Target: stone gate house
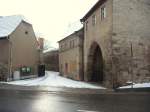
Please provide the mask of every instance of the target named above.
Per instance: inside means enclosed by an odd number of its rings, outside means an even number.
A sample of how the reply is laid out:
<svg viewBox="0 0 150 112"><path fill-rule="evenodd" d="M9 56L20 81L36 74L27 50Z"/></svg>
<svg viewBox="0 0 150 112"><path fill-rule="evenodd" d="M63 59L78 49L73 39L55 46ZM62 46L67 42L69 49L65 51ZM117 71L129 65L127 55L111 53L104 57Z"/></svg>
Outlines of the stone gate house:
<svg viewBox="0 0 150 112"><path fill-rule="evenodd" d="M84 81L94 81L102 83L107 86L115 87L124 84L128 81L141 82L145 82L150 81L150 0L99 0L87 13L81 20L84 26L84 48L83 52L84 56ZM68 59L74 56L68 55Z"/></svg>
<svg viewBox="0 0 150 112"><path fill-rule="evenodd" d="M146 81L150 81L150 0L99 0L92 8L81 20L84 25L84 36L85 34L84 41L84 79L87 81L91 81L97 80L107 85L111 85L115 86L123 84L128 81L141 82ZM92 77L98 77L96 79Z"/></svg>
<svg viewBox="0 0 150 112"><path fill-rule="evenodd" d="M83 28L78 31L77 31L63 39L59 41L59 49L60 47L59 54L59 68L60 74L66 77L73 79L79 80L83 80Z"/></svg>
<svg viewBox="0 0 150 112"><path fill-rule="evenodd" d="M37 67L39 59L39 52L37 48L37 41L31 24L26 21L22 16L16 15L17 16L12 16L0 17L0 80L4 80L7 81L13 79L11 78L15 78L14 73L15 75L15 71L20 71L21 78L27 78L35 76L32 74L37 74Z"/></svg>

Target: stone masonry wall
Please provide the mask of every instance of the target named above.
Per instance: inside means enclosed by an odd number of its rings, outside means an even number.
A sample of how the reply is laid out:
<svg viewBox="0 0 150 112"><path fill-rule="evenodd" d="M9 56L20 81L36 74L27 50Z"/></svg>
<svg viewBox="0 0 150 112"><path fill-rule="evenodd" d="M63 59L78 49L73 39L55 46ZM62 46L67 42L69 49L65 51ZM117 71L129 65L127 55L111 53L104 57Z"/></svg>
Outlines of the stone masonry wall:
<svg viewBox="0 0 150 112"><path fill-rule="evenodd" d="M72 34L63 40L62 39L59 43L60 48L59 55L59 68L60 74L66 77L76 80L83 80L83 31L81 30L79 31L78 31Z"/></svg>
<svg viewBox="0 0 150 112"><path fill-rule="evenodd" d="M48 70L55 71L59 71L59 54L58 50L54 50L56 51L50 51L46 53L44 53L44 63L47 71Z"/></svg>
<svg viewBox="0 0 150 112"><path fill-rule="evenodd" d="M117 81L118 83L122 84L133 79L134 82L145 82L150 81L150 0L113 0L113 32L112 36L113 54L113 58L114 68L116 73Z"/></svg>
<svg viewBox="0 0 150 112"><path fill-rule="evenodd" d="M91 75L90 70L88 68L90 61L93 61L88 58L90 57L89 55L91 51L92 50L90 50L93 44L96 43L98 44L101 50L102 55L103 59L103 63L102 61L104 67L103 70L103 78L104 76L103 84L108 87L112 86L112 66L111 59L112 55L111 51L112 51L111 47L112 23L112 0L107 0L103 5L98 8L97 9L91 16L87 18L87 19L84 23L84 28L85 26L84 32L85 36L84 41L84 80L86 81L90 81ZM102 6L105 6L106 8L106 18L102 20L101 17L101 10ZM96 23L93 27L92 21L92 18L94 14L96 17Z"/></svg>

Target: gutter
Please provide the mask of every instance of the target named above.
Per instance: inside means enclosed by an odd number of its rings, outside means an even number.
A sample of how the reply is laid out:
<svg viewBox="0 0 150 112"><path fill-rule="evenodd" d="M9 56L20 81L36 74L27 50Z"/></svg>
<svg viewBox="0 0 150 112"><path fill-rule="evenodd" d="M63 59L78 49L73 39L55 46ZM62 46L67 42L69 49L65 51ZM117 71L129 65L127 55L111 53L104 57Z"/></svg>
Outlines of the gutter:
<svg viewBox="0 0 150 112"><path fill-rule="evenodd" d="M7 37L0 37L0 40L9 38Z"/></svg>

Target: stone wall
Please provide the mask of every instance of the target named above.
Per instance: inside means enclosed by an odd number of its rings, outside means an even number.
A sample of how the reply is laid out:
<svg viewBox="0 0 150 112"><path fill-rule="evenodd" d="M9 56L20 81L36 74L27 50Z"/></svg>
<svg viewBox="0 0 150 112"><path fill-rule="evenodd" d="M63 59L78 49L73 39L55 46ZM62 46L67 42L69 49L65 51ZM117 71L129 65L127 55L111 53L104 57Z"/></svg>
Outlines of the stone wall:
<svg viewBox="0 0 150 112"><path fill-rule="evenodd" d="M145 82L150 81L150 0L106 0L106 2L100 6L88 17L84 21L84 32L85 36L84 43L84 78L87 82L90 78L89 74L88 65L89 67L88 61L92 61L88 58L91 51L90 51L92 44L96 42L96 44L98 44L101 49L102 54L103 58L104 74L104 84L109 86L111 85L116 86L125 84L128 81L141 82ZM107 17L102 20L101 19L101 7L105 7L104 6L106 7L106 16ZM93 24L93 19L94 15L96 22L94 26Z"/></svg>
<svg viewBox="0 0 150 112"><path fill-rule="evenodd" d="M55 71L57 71L58 73L59 69L59 54L58 50L53 50L55 51L51 51L44 53L44 63L46 67L46 70Z"/></svg>
<svg viewBox="0 0 150 112"><path fill-rule="evenodd" d="M113 58L114 68L115 70L114 75L116 75L118 84L119 83L120 84L126 83L125 82L134 80L134 82L141 82L150 81L150 1L148 0L113 0L113 32L112 36L113 54Z"/></svg>
<svg viewBox="0 0 150 112"><path fill-rule="evenodd" d="M89 64L91 60L90 57L91 52L95 52L93 51L91 51L91 47L92 47L94 43L98 44L99 48L100 46L102 56L103 58L103 63L102 61L104 68L103 66L104 78L103 84L106 86L112 86L112 60L111 62L112 54L111 44L112 30L112 0L107 0L103 5L98 8L97 9L95 12L91 14L84 23L84 28L85 26L84 32L85 36L84 41L84 77L85 81L90 81L92 75L89 69ZM104 5L106 8L106 19L105 17L102 21L101 16L101 9ZM96 23L94 26L92 22L93 15L95 15L96 19ZM101 67L100 69L102 69Z"/></svg>
<svg viewBox="0 0 150 112"><path fill-rule="evenodd" d="M78 31L77 31L63 39L64 40L59 41L60 50L59 53L59 68L60 74L66 77L76 80L83 80L83 29L82 29Z"/></svg>

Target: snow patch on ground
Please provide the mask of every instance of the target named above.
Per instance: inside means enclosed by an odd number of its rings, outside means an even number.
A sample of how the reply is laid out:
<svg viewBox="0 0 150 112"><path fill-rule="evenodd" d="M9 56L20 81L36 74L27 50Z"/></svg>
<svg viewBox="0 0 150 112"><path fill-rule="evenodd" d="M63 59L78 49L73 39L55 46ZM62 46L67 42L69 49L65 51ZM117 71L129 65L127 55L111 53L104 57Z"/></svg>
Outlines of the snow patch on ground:
<svg viewBox="0 0 150 112"><path fill-rule="evenodd" d="M20 80L16 81L6 82L8 84L18 85L27 86L47 86L62 87L77 88L83 88L98 89L106 89L103 87L98 86L84 82L78 81L76 81L69 79L59 76L59 73L58 72L46 71L46 75L43 77L31 79L24 80Z"/></svg>
<svg viewBox="0 0 150 112"><path fill-rule="evenodd" d="M137 83L133 85L133 88L145 88L150 87L150 82L148 83ZM132 88L132 85L128 85L130 86L124 86L119 88L121 89L126 88L124 89L128 88Z"/></svg>

